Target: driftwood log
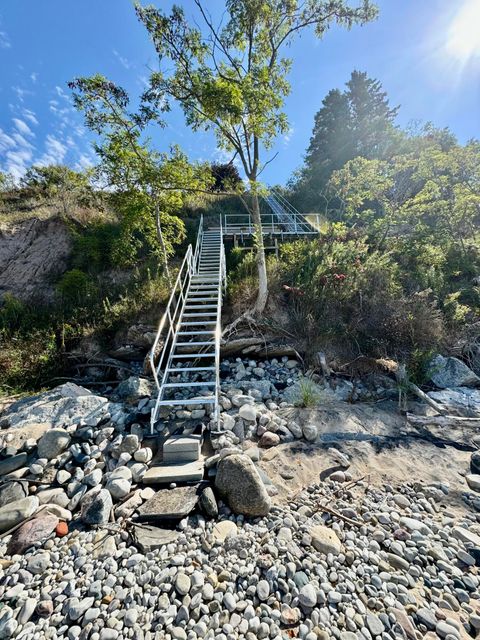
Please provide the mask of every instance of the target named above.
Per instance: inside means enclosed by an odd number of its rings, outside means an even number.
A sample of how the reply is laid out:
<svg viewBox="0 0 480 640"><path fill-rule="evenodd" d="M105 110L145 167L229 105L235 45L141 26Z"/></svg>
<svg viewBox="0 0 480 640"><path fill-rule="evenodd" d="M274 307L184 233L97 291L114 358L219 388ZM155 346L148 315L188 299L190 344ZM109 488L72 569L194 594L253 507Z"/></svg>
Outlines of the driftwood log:
<svg viewBox="0 0 480 640"><path fill-rule="evenodd" d="M466 427L476 428L480 427L480 418L467 417L447 415L431 416L418 416L407 412L407 418L408 422L415 426L433 426L454 428L459 426Z"/></svg>

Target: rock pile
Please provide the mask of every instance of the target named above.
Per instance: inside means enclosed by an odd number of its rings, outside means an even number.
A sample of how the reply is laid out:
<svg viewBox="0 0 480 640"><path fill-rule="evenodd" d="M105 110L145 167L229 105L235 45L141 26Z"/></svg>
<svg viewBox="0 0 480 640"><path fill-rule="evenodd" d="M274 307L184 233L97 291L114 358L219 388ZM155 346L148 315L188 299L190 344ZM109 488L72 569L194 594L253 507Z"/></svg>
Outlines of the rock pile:
<svg viewBox="0 0 480 640"><path fill-rule="evenodd" d="M50 538L40 547L28 550L24 555L6 556L8 537L0 542L3 572L0 598L4 604L0 612L0 637L111 640L129 638L191 640L206 638L225 640L267 638L279 640L296 637L306 640L347 640L444 638L448 640L475 637L480 629L479 569L480 563L480 526L477 515L468 514L458 520L442 506L449 488L443 484L420 487L412 483L397 487L370 488L360 481L357 485L328 482L307 487L288 507L274 507L266 517L253 520L233 515L226 506L220 505L220 521L216 523L196 514L185 519L162 545L146 553L138 553L127 530L74 531L64 538ZM322 509L324 503L340 515L332 517Z"/></svg>

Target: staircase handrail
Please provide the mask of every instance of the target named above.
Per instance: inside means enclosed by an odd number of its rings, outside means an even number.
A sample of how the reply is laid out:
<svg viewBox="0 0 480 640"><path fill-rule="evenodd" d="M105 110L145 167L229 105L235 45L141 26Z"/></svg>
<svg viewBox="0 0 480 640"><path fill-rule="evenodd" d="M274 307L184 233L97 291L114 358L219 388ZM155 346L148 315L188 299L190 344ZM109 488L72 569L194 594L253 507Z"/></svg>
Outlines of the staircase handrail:
<svg viewBox="0 0 480 640"><path fill-rule="evenodd" d="M166 355L165 347L168 345L170 339L174 337L176 330L176 325L180 315L185 299L185 292L188 288L189 282L191 278L198 270L198 265L199 255L203 233L203 214L200 219L195 250L194 254L191 243L188 247L183 260L173 287L164 313L160 321L154 343L149 354L149 362L157 390L160 391L159 373ZM169 327L160 353L156 353L160 342L167 320L169 321ZM158 364L155 362L158 357Z"/></svg>

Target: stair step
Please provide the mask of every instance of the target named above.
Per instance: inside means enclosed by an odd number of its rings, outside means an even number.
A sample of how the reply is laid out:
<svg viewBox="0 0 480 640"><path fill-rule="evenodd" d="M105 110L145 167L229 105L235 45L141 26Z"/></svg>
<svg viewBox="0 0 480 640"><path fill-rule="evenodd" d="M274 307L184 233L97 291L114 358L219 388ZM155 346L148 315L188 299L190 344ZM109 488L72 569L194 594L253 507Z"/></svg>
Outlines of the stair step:
<svg viewBox="0 0 480 640"><path fill-rule="evenodd" d="M190 335L192 336L197 335L205 335L214 334L216 330L209 329L211 330L199 331L181 331L177 332L177 335L183 335L181 336Z"/></svg>
<svg viewBox="0 0 480 640"><path fill-rule="evenodd" d="M160 406L179 406L196 405L211 404L215 404L216 400L215 396L207 396L203 397L199 397L177 400L163 400L157 403Z"/></svg>
<svg viewBox="0 0 480 640"><path fill-rule="evenodd" d="M217 309L219 305L210 305L194 304L190 304L192 305L187 305L186 304L185 309L197 309L195 310L202 309ZM198 300L194 301L198 303Z"/></svg>
<svg viewBox="0 0 480 640"><path fill-rule="evenodd" d="M195 359L206 358L215 358L216 355L215 352L211 352L207 353L199 353L179 354L175 354L171 356L172 359L195 360Z"/></svg>
<svg viewBox="0 0 480 640"><path fill-rule="evenodd" d="M175 388L182 389L180 388L199 387L216 385L216 380L212 380L210 381L191 382L183 383L167 383L163 384L163 388ZM187 404L187 401L184 402Z"/></svg>
<svg viewBox="0 0 480 640"><path fill-rule="evenodd" d="M208 346L213 346L215 345L215 341L203 342L199 342L196 341L192 342L177 342L175 346L177 347L181 346L182 347L189 346L187 347Z"/></svg>
<svg viewBox="0 0 480 640"><path fill-rule="evenodd" d="M218 314L215 312L211 312L207 313L184 313L182 317L182 318L191 317L205 317L207 316L214 317Z"/></svg>
<svg viewBox="0 0 480 640"><path fill-rule="evenodd" d="M185 372L198 372L215 371L217 367L182 367L174 368L176 367L172 367L165 370L170 373Z"/></svg>
<svg viewBox="0 0 480 640"><path fill-rule="evenodd" d="M204 473L204 466L203 459L198 460L183 462L172 464L155 465L151 466L143 476L142 481L146 484L161 484L174 482L189 481L189 482L202 480Z"/></svg>
<svg viewBox="0 0 480 640"><path fill-rule="evenodd" d="M210 297L192 297L191 299L189 295L187 298L187 304L190 302L211 302L216 299L214 296ZM217 305L213 305L211 306L215 306Z"/></svg>
<svg viewBox="0 0 480 640"><path fill-rule="evenodd" d="M180 326L198 326L211 325L215 325L217 321L213 320L210 320L212 321L190 321L182 322L181 321Z"/></svg>

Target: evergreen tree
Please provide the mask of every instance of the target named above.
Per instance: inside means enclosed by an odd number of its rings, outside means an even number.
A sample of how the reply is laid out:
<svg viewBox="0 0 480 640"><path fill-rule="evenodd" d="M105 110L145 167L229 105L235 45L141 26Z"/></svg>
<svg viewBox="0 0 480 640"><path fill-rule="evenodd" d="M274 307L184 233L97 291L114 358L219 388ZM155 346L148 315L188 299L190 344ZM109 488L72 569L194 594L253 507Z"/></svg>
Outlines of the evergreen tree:
<svg viewBox="0 0 480 640"><path fill-rule="evenodd" d="M296 206L305 211L321 210L324 204L322 194L333 171L340 169L350 160L358 156L370 159L382 159L389 156L395 145L400 139L400 134L393 124L399 107L391 108L387 96L378 80L369 78L365 72L353 71L345 92L335 89L328 93L316 115L312 135L305 159L305 166L300 172L292 186L294 191L293 198Z"/></svg>
<svg viewBox="0 0 480 640"><path fill-rule="evenodd" d="M346 95L349 105L349 126L354 156L361 156L368 159L382 159L387 155L395 139L394 130L394 123L399 107L390 108L386 92L382 91L382 84L377 80L369 78L365 72L361 72L354 70L347 85Z"/></svg>

